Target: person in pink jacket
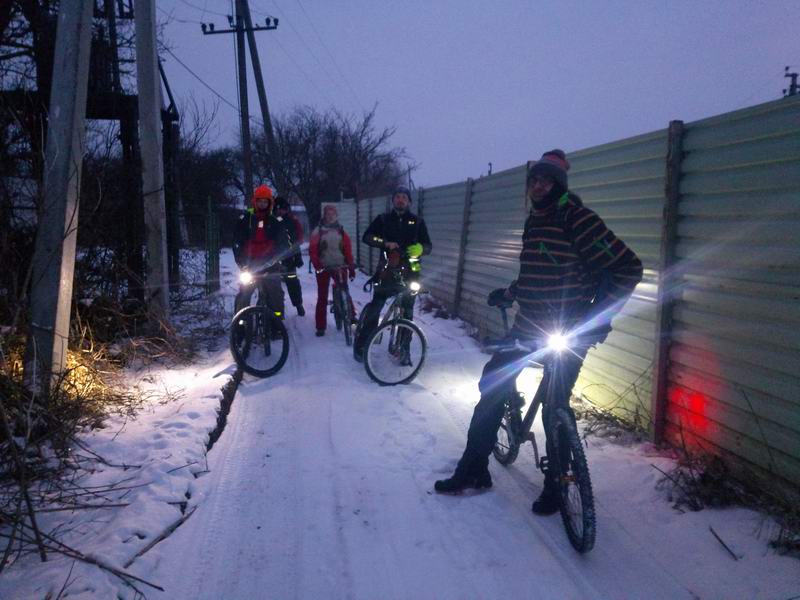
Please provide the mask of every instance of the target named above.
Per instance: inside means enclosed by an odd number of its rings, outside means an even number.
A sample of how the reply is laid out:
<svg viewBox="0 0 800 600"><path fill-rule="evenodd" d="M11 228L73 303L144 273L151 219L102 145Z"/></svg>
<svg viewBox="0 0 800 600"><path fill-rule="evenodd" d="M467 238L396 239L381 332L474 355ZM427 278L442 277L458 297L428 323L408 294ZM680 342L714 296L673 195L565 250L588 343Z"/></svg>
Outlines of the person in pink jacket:
<svg viewBox="0 0 800 600"><path fill-rule="evenodd" d="M322 220L319 226L313 230L310 238L309 251L309 256L316 273L318 292L315 317L316 336L324 336L327 322L328 291L331 278L337 269L347 269L351 282L355 277L355 267L352 251L351 240L338 221L338 212L335 206L329 204L324 207ZM343 277L340 281L347 287L347 279Z"/></svg>

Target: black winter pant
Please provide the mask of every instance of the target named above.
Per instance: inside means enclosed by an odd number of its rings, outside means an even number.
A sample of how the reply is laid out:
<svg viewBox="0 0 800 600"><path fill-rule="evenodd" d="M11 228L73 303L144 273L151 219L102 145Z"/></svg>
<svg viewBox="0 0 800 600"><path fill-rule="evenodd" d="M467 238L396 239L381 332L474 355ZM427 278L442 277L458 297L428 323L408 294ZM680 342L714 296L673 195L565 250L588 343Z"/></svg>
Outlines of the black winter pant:
<svg viewBox="0 0 800 600"><path fill-rule="evenodd" d="M297 275L296 268L292 267L285 270L282 277L286 287L291 303L295 308L303 305L301 284Z"/></svg>
<svg viewBox="0 0 800 600"><path fill-rule="evenodd" d="M355 347L361 350L377 326L381 311L387 300L393 297L398 291L397 286L390 286L386 288L376 285L372 299L363 309L364 318L358 339L355 340ZM413 321L413 307L416 299L416 295L408 295L403 299L402 310L402 317Z"/></svg>
<svg viewBox="0 0 800 600"><path fill-rule="evenodd" d="M485 366L479 384L481 398L474 410L468 432L466 447L454 474L459 477L477 476L488 467L489 456L497 440L497 434L505 409L506 399L517 393L516 378L528 364L527 351L496 352ZM548 406L544 408L542 418L546 421L549 416L549 411L556 407L569 407L569 399L588 348L582 348L547 357L552 362L540 384L537 394L547 394ZM550 455L550 440L547 439L547 451Z"/></svg>
<svg viewBox="0 0 800 600"><path fill-rule="evenodd" d="M265 298L269 307L284 314L284 295L280 283L280 275L275 273L270 273L266 275L259 277L252 283L248 285L240 285L239 291L235 299L235 313L248 305L257 285L259 291L259 295Z"/></svg>

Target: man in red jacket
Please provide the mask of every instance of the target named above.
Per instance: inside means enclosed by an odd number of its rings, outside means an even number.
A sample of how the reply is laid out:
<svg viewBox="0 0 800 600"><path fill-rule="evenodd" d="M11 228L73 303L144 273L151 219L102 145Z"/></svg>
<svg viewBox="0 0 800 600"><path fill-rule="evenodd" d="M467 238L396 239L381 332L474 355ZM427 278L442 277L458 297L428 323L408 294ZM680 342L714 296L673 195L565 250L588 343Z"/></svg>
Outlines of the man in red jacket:
<svg viewBox="0 0 800 600"><path fill-rule="evenodd" d="M253 193L252 202L253 206L242 215L237 223L234 235L233 251L236 262L240 269L255 272L264 270L265 274L257 277L250 283L241 285L235 301L235 312L248 305L256 285L259 285L259 294L263 294L272 310L283 315L284 309L284 298L281 282L282 267L280 261L287 256L289 249L289 237L283 224L272 214L273 204L272 190L267 185L260 185Z"/></svg>

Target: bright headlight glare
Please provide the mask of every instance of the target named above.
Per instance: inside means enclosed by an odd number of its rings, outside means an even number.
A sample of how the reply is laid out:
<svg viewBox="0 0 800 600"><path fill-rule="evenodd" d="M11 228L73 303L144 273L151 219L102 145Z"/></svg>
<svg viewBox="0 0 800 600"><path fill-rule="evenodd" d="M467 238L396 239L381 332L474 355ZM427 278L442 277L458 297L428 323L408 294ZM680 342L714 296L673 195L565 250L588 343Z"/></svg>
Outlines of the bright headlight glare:
<svg viewBox="0 0 800 600"><path fill-rule="evenodd" d="M560 352L568 348L568 342L567 337L560 333L556 333L550 335L547 342L548 348L556 352Z"/></svg>
<svg viewBox="0 0 800 600"><path fill-rule="evenodd" d="M421 288L421 284L418 282L411 282L409 286L411 291L414 292L419 292Z"/></svg>
<svg viewBox="0 0 800 600"><path fill-rule="evenodd" d="M253 276L247 271L242 271L240 274L239 279L240 283L247 285L251 283L253 280Z"/></svg>

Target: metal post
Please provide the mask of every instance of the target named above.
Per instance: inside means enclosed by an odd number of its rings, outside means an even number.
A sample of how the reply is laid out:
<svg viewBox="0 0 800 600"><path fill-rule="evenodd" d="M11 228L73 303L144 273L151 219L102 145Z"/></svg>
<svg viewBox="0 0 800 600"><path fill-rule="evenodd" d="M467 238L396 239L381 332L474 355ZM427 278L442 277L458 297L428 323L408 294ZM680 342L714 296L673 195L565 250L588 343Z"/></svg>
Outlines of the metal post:
<svg viewBox="0 0 800 600"><path fill-rule="evenodd" d="M462 226L456 276L453 311L456 316L459 316L461 301L466 253L466 246L468 242L469 223L471 210L474 180L470 178L466 180L464 206L462 221Z"/></svg>
<svg viewBox="0 0 800 600"><path fill-rule="evenodd" d="M275 168L279 163L278 150L274 136L260 62L249 6L247 0L237 0L237 6L242 12L245 22L249 48L256 84L265 132L266 139L269 156L269 170L272 176L273 183L279 188L279 184L276 179Z"/></svg>
<svg viewBox="0 0 800 600"><path fill-rule="evenodd" d="M368 273L373 273L373 253L374 249L372 245L368 245L369 263L367 269ZM373 198L369 198L368 201L369 210L368 215L368 221L370 225L374 219L373 212Z"/></svg>
<svg viewBox="0 0 800 600"><path fill-rule="evenodd" d="M683 121L671 121L668 130L668 146L662 232L658 276L657 309L655 327L655 350L651 400L651 408L653 423L652 437L655 443L661 443L664 438L666 419L668 365L672 318L674 300L671 295L676 288L676 277L672 270L675 259L675 247L677 235L678 208L680 196L680 183L682 156L682 140L684 132Z"/></svg>
<svg viewBox="0 0 800 600"><path fill-rule="evenodd" d="M357 195L355 200L356 210L356 240L353 240L356 246L356 263L360 268L364 268L361 262L361 239L360 218L361 204L360 200Z"/></svg>
<svg viewBox="0 0 800 600"><path fill-rule="evenodd" d="M66 361L76 248L81 167L85 141L85 123L92 23L93 0L76 0L70 3L62 3L59 10L49 113L49 130L47 136L42 194L42 206L32 262L30 329L25 364L25 374L28 385L36 393L46 391L54 378L64 371Z"/></svg>
<svg viewBox="0 0 800 600"><path fill-rule="evenodd" d="M236 38L237 60L239 92L241 138L243 163L245 207L249 197L253 192L253 177L251 147L250 121L247 85L244 19L237 1L236 6Z"/></svg>
<svg viewBox="0 0 800 600"><path fill-rule="evenodd" d="M145 231L147 251L147 302L152 317L159 319L169 319L169 295L166 240L167 236L163 165L162 160L160 120L161 101L155 26L156 22L155 0L137 0L135 16L137 79L141 153Z"/></svg>

